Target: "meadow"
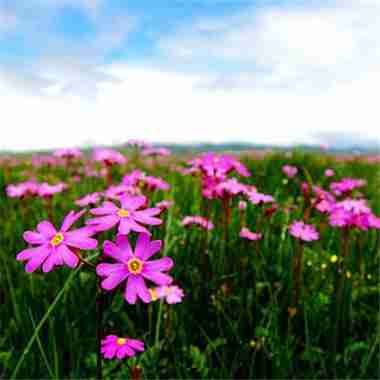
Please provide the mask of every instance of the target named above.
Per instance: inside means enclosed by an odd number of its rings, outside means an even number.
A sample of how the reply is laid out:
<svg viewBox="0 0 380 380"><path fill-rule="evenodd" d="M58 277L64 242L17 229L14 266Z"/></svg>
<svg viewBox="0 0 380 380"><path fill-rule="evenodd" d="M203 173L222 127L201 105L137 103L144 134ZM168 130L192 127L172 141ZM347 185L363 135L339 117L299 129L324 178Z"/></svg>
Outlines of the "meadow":
<svg viewBox="0 0 380 380"><path fill-rule="evenodd" d="M380 157L347 155L335 156L326 152L243 152L239 154L169 154L164 150L143 148L136 142L118 150L122 153L61 151L52 154L3 156L0 162L0 378L66 379L89 378L119 378L148 379L157 378L202 379L320 378L371 379L380 377L379 281L380 239ZM151 240L162 240L161 249L152 259L160 259L164 273L156 283L146 280L150 292L126 290L125 280L105 286L103 280L114 273L109 268L113 256L103 250L103 241L115 242L117 231L134 246L142 241L142 223L151 234ZM35 262L30 250L16 260L16 256L30 245L40 245L42 225L35 234L24 231L35 231L41 221L48 220L58 229L68 212L85 209L73 228L82 227L83 244L76 242L75 259L46 262L65 241L66 232L53 234L44 264ZM131 338L144 341L144 351L109 360L100 350L100 341L109 335L116 335L121 346ZM118 203L121 198L150 210L128 225L121 225L134 213ZM104 217L107 213L103 201L117 205L116 214ZM128 262L128 270L138 277L140 261ZM91 246L93 238L97 240L97 248ZM113 243L107 243L112 252Z"/></svg>

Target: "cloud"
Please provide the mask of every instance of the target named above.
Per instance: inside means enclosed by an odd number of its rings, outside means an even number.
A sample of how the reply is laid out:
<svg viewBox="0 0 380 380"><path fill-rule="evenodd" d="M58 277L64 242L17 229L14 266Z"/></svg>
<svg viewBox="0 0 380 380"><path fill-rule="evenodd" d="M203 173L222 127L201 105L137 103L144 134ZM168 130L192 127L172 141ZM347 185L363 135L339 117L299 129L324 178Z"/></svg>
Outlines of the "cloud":
<svg viewBox="0 0 380 380"><path fill-rule="evenodd" d="M265 6L247 9L234 15L216 19L210 18L196 20L180 29L178 33L162 38L158 43L158 47L162 53L168 55L178 65L205 62L213 61L212 70L217 72L205 86L210 88L263 87L289 88L306 92L325 91L331 87L358 79L366 72L378 72L380 63L380 46L378 39L380 32L380 0L338 0L327 2L323 5L313 2L294 5L290 3L280 6Z"/></svg>
<svg viewBox="0 0 380 380"><path fill-rule="evenodd" d="M380 84L380 74L375 82L348 84L343 88L324 95L305 96L295 93L262 89L248 92L240 89L211 91L197 88L196 84L202 79L199 75L183 74L121 64L115 64L103 69L107 75L117 78L117 82L102 83L97 99L90 101L83 97L66 94L36 97L0 90L0 101L2 105L1 125L4 130L0 149L29 149L79 145L89 142L100 144L119 144L130 138L135 138L161 142L183 142L206 141L214 142L233 141L274 144L309 143L321 143L321 137L333 132L337 136L356 134L363 136L363 141L371 139L380 142L377 119L378 110L376 89ZM373 86L372 92L368 93L369 85Z"/></svg>

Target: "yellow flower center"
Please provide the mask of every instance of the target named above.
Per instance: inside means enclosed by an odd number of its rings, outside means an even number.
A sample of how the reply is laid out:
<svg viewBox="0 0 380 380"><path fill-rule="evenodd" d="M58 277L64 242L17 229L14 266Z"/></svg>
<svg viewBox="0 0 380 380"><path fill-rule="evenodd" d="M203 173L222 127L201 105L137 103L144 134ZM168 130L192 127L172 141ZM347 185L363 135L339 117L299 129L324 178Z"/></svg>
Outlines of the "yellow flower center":
<svg viewBox="0 0 380 380"><path fill-rule="evenodd" d="M117 344L121 346L122 345L124 345L127 341L127 339L123 338L118 338L116 342Z"/></svg>
<svg viewBox="0 0 380 380"><path fill-rule="evenodd" d="M149 292L151 296L152 301L154 301L158 300L158 296L157 292L155 288L151 288L150 287Z"/></svg>
<svg viewBox="0 0 380 380"><path fill-rule="evenodd" d="M120 209L119 209L117 213L119 217L128 217L130 213L129 212L128 210Z"/></svg>
<svg viewBox="0 0 380 380"><path fill-rule="evenodd" d="M330 257L330 261L333 263L337 262L338 258L337 255L334 255Z"/></svg>
<svg viewBox="0 0 380 380"><path fill-rule="evenodd" d="M51 245L56 246L58 245L63 241L64 237L62 233L57 233L51 240L51 242L50 240Z"/></svg>
<svg viewBox="0 0 380 380"><path fill-rule="evenodd" d="M140 274L143 268L143 262L140 260L136 258L133 258L129 260L127 264L128 268L129 271L133 274Z"/></svg>

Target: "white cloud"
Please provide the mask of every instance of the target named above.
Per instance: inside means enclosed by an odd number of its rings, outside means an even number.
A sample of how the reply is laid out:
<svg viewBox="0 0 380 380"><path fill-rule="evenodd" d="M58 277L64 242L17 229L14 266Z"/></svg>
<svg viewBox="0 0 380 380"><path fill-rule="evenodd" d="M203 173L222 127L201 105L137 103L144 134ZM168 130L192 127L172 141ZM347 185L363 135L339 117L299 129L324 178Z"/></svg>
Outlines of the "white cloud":
<svg viewBox="0 0 380 380"><path fill-rule="evenodd" d="M190 142L195 141L244 141L281 144L297 142L318 142L318 136L331 132L347 135L357 133L380 142L377 121L377 104L376 89L380 84L380 75L359 82L351 83L323 95L305 96L288 92L261 89L248 92L237 89L230 91L211 91L199 89L195 86L202 77L119 65L110 67L110 74L118 78L118 83L104 83L98 97L90 102L83 97L65 96L30 96L8 91L0 94L0 101L2 105L1 124L2 141L0 148L30 149L78 145L88 142L103 144L121 143L130 138L138 138L154 141Z"/></svg>

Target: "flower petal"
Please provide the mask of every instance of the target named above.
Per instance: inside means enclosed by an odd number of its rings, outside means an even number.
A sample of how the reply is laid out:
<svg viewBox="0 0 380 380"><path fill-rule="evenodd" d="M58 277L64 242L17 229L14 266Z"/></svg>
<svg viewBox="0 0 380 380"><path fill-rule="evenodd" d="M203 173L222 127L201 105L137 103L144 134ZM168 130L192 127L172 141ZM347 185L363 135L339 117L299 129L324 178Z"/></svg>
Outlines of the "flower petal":
<svg viewBox="0 0 380 380"><path fill-rule="evenodd" d="M147 250L146 250L142 253L140 258L143 260L147 260L160 250L162 245L162 241L160 240L153 240L155 241L151 241Z"/></svg>
<svg viewBox="0 0 380 380"><path fill-rule="evenodd" d="M63 261L67 266L71 268L75 268L78 264L79 262L79 258L64 244L60 244L57 248L57 252L61 257Z"/></svg>
<svg viewBox="0 0 380 380"><path fill-rule="evenodd" d="M143 260L144 260L144 256L147 250L148 251L150 247L150 235L149 235L145 233L140 233L137 239L135 249L135 256L140 259Z"/></svg>
<svg viewBox="0 0 380 380"><path fill-rule="evenodd" d="M152 272L144 271L143 273L142 271L142 276L147 279L153 282L158 285L168 285L172 283L173 281L172 277L164 273L158 272Z"/></svg>
<svg viewBox="0 0 380 380"><path fill-rule="evenodd" d="M83 210L81 211L76 213L75 211L70 211L65 217L62 224L60 231L65 232L83 215L86 211L87 210Z"/></svg>
<svg viewBox="0 0 380 380"><path fill-rule="evenodd" d="M163 258L155 260L150 261L146 261L144 264L144 270L149 271L147 272L162 271L166 271L170 270L173 266L174 264L173 260L169 257L163 257Z"/></svg>
<svg viewBox="0 0 380 380"><path fill-rule="evenodd" d="M116 205L109 201L105 201L101 206L101 207L91 209L90 212L93 215L104 215L113 214L117 212L118 208Z"/></svg>
<svg viewBox="0 0 380 380"><path fill-rule="evenodd" d="M136 196L124 195L120 197L120 202L123 209L134 211L144 205L146 201L146 197L144 196Z"/></svg>
<svg viewBox="0 0 380 380"><path fill-rule="evenodd" d="M109 256L113 258L117 261L125 263L132 257L132 252L129 245L129 250L128 248L124 250L118 245L117 245L110 241L105 241L103 244L103 250L105 254L105 255ZM124 247L127 245L123 245ZM117 235L120 236L122 235ZM119 240L120 242L120 237Z"/></svg>
<svg viewBox="0 0 380 380"><path fill-rule="evenodd" d="M42 267L43 272L49 272L56 266L60 266L64 264L63 259L57 252L55 249L51 254L46 260L43 264Z"/></svg>
<svg viewBox="0 0 380 380"><path fill-rule="evenodd" d="M113 274L115 272L119 271L124 268L125 268L125 265L120 263L110 264L112 263L101 263L96 266L96 272L98 276L109 276Z"/></svg>
<svg viewBox="0 0 380 380"><path fill-rule="evenodd" d="M37 226L37 231L47 238L48 239L52 238L57 232L57 231L53 225L48 221L45 220L45 221L40 222Z"/></svg>
<svg viewBox="0 0 380 380"><path fill-rule="evenodd" d="M82 231L76 230L64 233L64 243L73 247L85 250L89 250L94 249L97 247L97 243L98 243L96 239L90 238L88 234L91 233L92 229L88 232L84 231L83 227Z"/></svg>
<svg viewBox="0 0 380 380"><path fill-rule="evenodd" d="M137 288L138 280L136 283L136 278L138 278L134 275L132 275L128 277L128 279L124 294L124 297L128 303L133 304L135 304L137 299Z"/></svg>
<svg viewBox="0 0 380 380"><path fill-rule="evenodd" d="M106 290L111 290L117 287L120 283L126 279L129 275L125 268L123 268L117 271L113 271L106 279L101 282L101 287Z"/></svg>
<svg viewBox="0 0 380 380"><path fill-rule="evenodd" d="M42 244L46 243L48 239L43 235L40 233L35 232L31 231L25 231L23 235L24 240L30 244L36 245L37 244Z"/></svg>
<svg viewBox="0 0 380 380"><path fill-rule="evenodd" d="M151 225L158 225L162 224L162 220L158 218L152 217L146 214L145 211L147 210L142 210L144 211L136 211L134 214L134 216L135 220L141 223ZM156 209L160 211L162 210L158 209Z"/></svg>

